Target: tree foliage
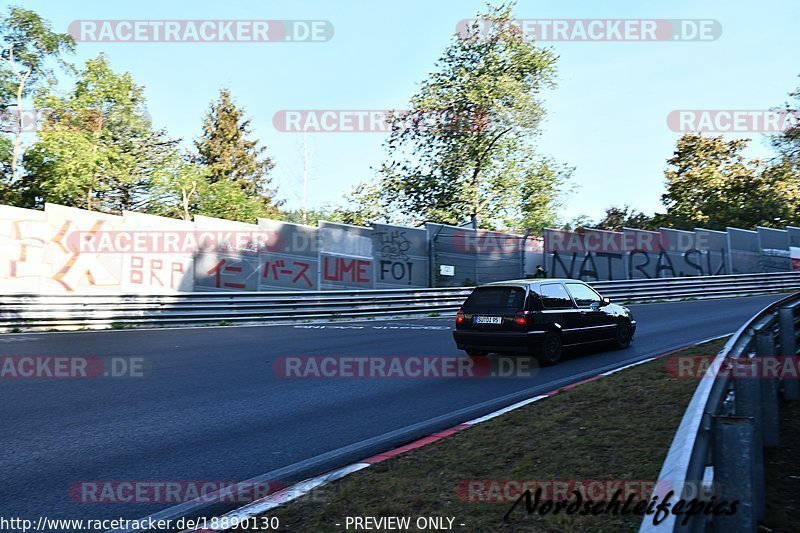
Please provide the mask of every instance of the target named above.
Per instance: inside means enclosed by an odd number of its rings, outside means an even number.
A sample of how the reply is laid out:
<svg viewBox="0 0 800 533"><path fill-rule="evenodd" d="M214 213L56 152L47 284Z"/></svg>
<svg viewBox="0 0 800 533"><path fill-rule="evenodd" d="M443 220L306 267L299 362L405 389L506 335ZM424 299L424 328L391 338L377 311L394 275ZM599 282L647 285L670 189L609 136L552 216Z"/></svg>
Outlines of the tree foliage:
<svg viewBox="0 0 800 533"><path fill-rule="evenodd" d="M0 172L0 199L11 196L11 182L16 178L18 164L24 150L22 143L23 99L29 96L35 90L45 85L55 85L56 79L49 60L53 59L61 66L71 71L72 66L63 59L64 55L73 53L75 44L73 39L69 34L53 32L50 24L33 11L18 7L10 7L6 15L0 18L0 111L5 112L3 117L15 117L5 122L14 123L12 130L13 142L0 142ZM15 112L10 112L12 105L16 107Z"/></svg>
<svg viewBox="0 0 800 533"><path fill-rule="evenodd" d="M210 216L218 216L230 208L236 211L236 219L254 214L262 217L277 216L280 203L276 201L269 173L274 166L272 159L265 155L266 147L259 146L259 141L248 138L251 134L250 120L245 118L243 109L235 104L228 89L222 89L217 100L213 102L203 121L203 132L195 141L196 153L194 161L208 169L208 195L203 202L203 214L218 213Z"/></svg>
<svg viewBox="0 0 800 533"><path fill-rule="evenodd" d="M63 56L74 52L75 42L69 34L54 32L49 22L43 19L34 11L19 7L8 7L7 14L0 19L0 44L4 61L0 64L0 99L5 101L15 99L20 88L18 75L24 75L27 81L22 86L22 97L28 96L38 87L55 82L55 72L48 63L48 59L55 59L58 64L67 69L71 69L71 65L64 60Z"/></svg>
<svg viewBox="0 0 800 533"><path fill-rule="evenodd" d="M663 224L680 229L691 229L701 227L724 230L726 226L750 228L759 225L776 227L796 222L797 204L797 175L787 171L783 165L769 166L759 160L746 160L742 153L749 140L724 140L722 136L707 137L697 134L686 134L678 140L676 152L668 162L670 166L666 171L667 191L662 197L662 202L668 211L663 217Z"/></svg>
<svg viewBox="0 0 800 533"><path fill-rule="evenodd" d="M380 187L370 182L360 182L354 186L350 192L344 196L344 204L335 211L336 216L339 221L347 224L365 226L375 223L387 223L393 220L389 212L391 208L388 204L387 199Z"/></svg>
<svg viewBox="0 0 800 533"><path fill-rule="evenodd" d="M149 192L156 177L170 161L176 142L166 138L165 131L153 130L145 105L142 87L136 84L129 73L115 73L104 55L88 61L80 73L73 88L64 96L49 88L41 91L34 99L36 106L49 109L37 140L24 157L25 175L17 186L24 207L40 207L47 201L91 210L118 213L124 210L149 210L151 200Z"/></svg>
<svg viewBox="0 0 800 533"><path fill-rule="evenodd" d="M800 87L789 94L791 100L785 103L781 111L792 114L795 120L789 121L789 126L780 133L772 135L770 141L782 159L781 163L787 163L793 167L794 171L800 173Z"/></svg>
<svg viewBox="0 0 800 533"><path fill-rule="evenodd" d="M533 143L544 111L539 100L540 90L554 86L556 55L525 40L512 22L512 5L490 7L489 12L479 16L486 24L475 24L475 35L455 36L437 64L437 70L431 74L411 100L411 114L399 114L392 120L392 131L386 144L387 159L380 169L381 204L401 212L404 222L436 221L455 224L470 220L477 226L490 228L540 226L552 221L558 190L570 170L541 159L536 153ZM487 30L484 34L478 31L479 26Z"/></svg>
<svg viewBox="0 0 800 533"><path fill-rule="evenodd" d="M287 210L282 213L282 219L287 222L298 224L304 224L313 226L317 225L319 221L327 221L353 224L353 222L347 222L342 217L341 208L328 204L318 209L310 209L305 211L305 213L301 210Z"/></svg>
<svg viewBox="0 0 800 533"><path fill-rule="evenodd" d="M622 206L611 206L606 209L604 217L591 227L612 231L620 231L625 227L640 229L657 229L658 225L658 217L651 217L640 211L634 209L627 204Z"/></svg>

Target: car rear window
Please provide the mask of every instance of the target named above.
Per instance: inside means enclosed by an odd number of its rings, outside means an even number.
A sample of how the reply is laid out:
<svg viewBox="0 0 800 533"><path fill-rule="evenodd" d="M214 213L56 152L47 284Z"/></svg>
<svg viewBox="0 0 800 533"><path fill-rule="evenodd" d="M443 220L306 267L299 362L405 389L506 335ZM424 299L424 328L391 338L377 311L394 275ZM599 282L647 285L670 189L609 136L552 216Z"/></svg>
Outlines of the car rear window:
<svg viewBox="0 0 800 533"><path fill-rule="evenodd" d="M487 287L475 289L468 298L462 308L467 312L504 311L516 312L522 310L524 305L525 292L522 288L510 287Z"/></svg>

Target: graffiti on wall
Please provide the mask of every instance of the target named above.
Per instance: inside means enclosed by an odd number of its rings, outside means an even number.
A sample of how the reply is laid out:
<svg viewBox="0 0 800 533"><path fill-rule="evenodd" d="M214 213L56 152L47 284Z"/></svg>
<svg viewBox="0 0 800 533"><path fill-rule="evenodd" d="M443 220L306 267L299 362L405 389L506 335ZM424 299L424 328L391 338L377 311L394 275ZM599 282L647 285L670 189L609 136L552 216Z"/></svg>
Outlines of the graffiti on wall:
<svg viewBox="0 0 800 533"><path fill-rule="evenodd" d="M122 288L122 257L80 252L69 245L69 236L72 232L81 231L91 234L112 229L121 224L121 218L108 215L98 215L80 210L47 204L46 212L40 212L0 206L0 244L3 250L0 280L4 289L9 292L34 292L57 293L90 292L119 292Z"/></svg>
<svg viewBox="0 0 800 533"><path fill-rule="evenodd" d="M375 270L374 275L376 288L409 287L428 287L429 268L426 231L422 229L376 224L372 230Z"/></svg>
<svg viewBox="0 0 800 533"><path fill-rule="evenodd" d="M318 233L319 243L320 281L320 287L324 289L368 289L374 287L373 266L373 242L370 228L352 226L324 221L320 221Z"/></svg>
<svg viewBox="0 0 800 533"><path fill-rule="evenodd" d="M544 229L544 246L550 276L581 279L586 281L625 279L643 279L726 274L727 270L725 258L727 253L725 247L713 251L700 233L665 229L657 232L627 228L620 232L591 229L583 231Z"/></svg>
<svg viewBox="0 0 800 533"><path fill-rule="evenodd" d="M699 228L689 231L662 228L655 232L629 228L616 232L599 230L571 231L545 229L542 238L429 223L423 228L376 224L369 228L321 221L316 227L264 219L253 225L200 216L190 222L130 212L117 216L48 204L42 212L0 205L0 290L6 293L167 293L185 291L253 291L397 288L439 286L459 286L518 278L532 274L537 265L543 265L549 276L597 280L639 279L800 270L800 228L759 228L755 231L730 228L723 232Z"/></svg>

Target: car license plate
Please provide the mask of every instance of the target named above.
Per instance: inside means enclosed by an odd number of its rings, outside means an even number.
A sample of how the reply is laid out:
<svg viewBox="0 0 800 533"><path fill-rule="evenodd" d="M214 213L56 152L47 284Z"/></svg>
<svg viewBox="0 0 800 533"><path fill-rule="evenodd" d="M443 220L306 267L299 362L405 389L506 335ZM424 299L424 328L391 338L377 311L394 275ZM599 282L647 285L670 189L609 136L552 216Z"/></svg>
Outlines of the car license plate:
<svg viewBox="0 0 800 533"><path fill-rule="evenodd" d="M502 324L502 317L498 316L474 316L474 324Z"/></svg>

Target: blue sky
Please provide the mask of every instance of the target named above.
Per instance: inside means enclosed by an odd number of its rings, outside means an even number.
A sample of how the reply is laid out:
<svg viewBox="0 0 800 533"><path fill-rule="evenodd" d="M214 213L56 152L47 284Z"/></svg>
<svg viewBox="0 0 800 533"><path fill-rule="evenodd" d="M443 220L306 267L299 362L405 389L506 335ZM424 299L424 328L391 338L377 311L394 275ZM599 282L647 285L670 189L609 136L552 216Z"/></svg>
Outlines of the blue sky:
<svg viewBox="0 0 800 533"><path fill-rule="evenodd" d="M476 0L406 0L402 2L361 2L345 0L268 0L184 1L31 0L13 3L35 10L63 32L74 19L329 19L336 30L332 40L321 43L79 43L75 61L79 63L104 51L117 71L129 71L145 89L152 121L186 144L199 133L203 114L222 86L228 87L252 120L255 135L266 145L277 165L273 173L280 195L290 207L300 207L302 134L277 132L272 123L273 114L283 109L403 109L450 41L459 20L473 17L485 4ZM541 153L576 167L570 192L559 215L566 220L582 214L597 219L610 204L629 204L648 213L659 209L665 165L680 135L667 128L666 117L674 109L764 109L782 104L790 91L800 85L800 33L795 25L800 16L800 4L794 0L746 2L680 0L667 2L581 1L549 2L519 0L516 10L518 18L615 18L718 19L723 35L715 41L673 42L546 42L558 55L558 88L543 94L547 115L538 143ZM311 178L308 193L308 207L339 201L352 185L371 176L383 157L381 133L313 133L308 135ZM763 157L771 154L762 136L756 133L748 156Z"/></svg>

